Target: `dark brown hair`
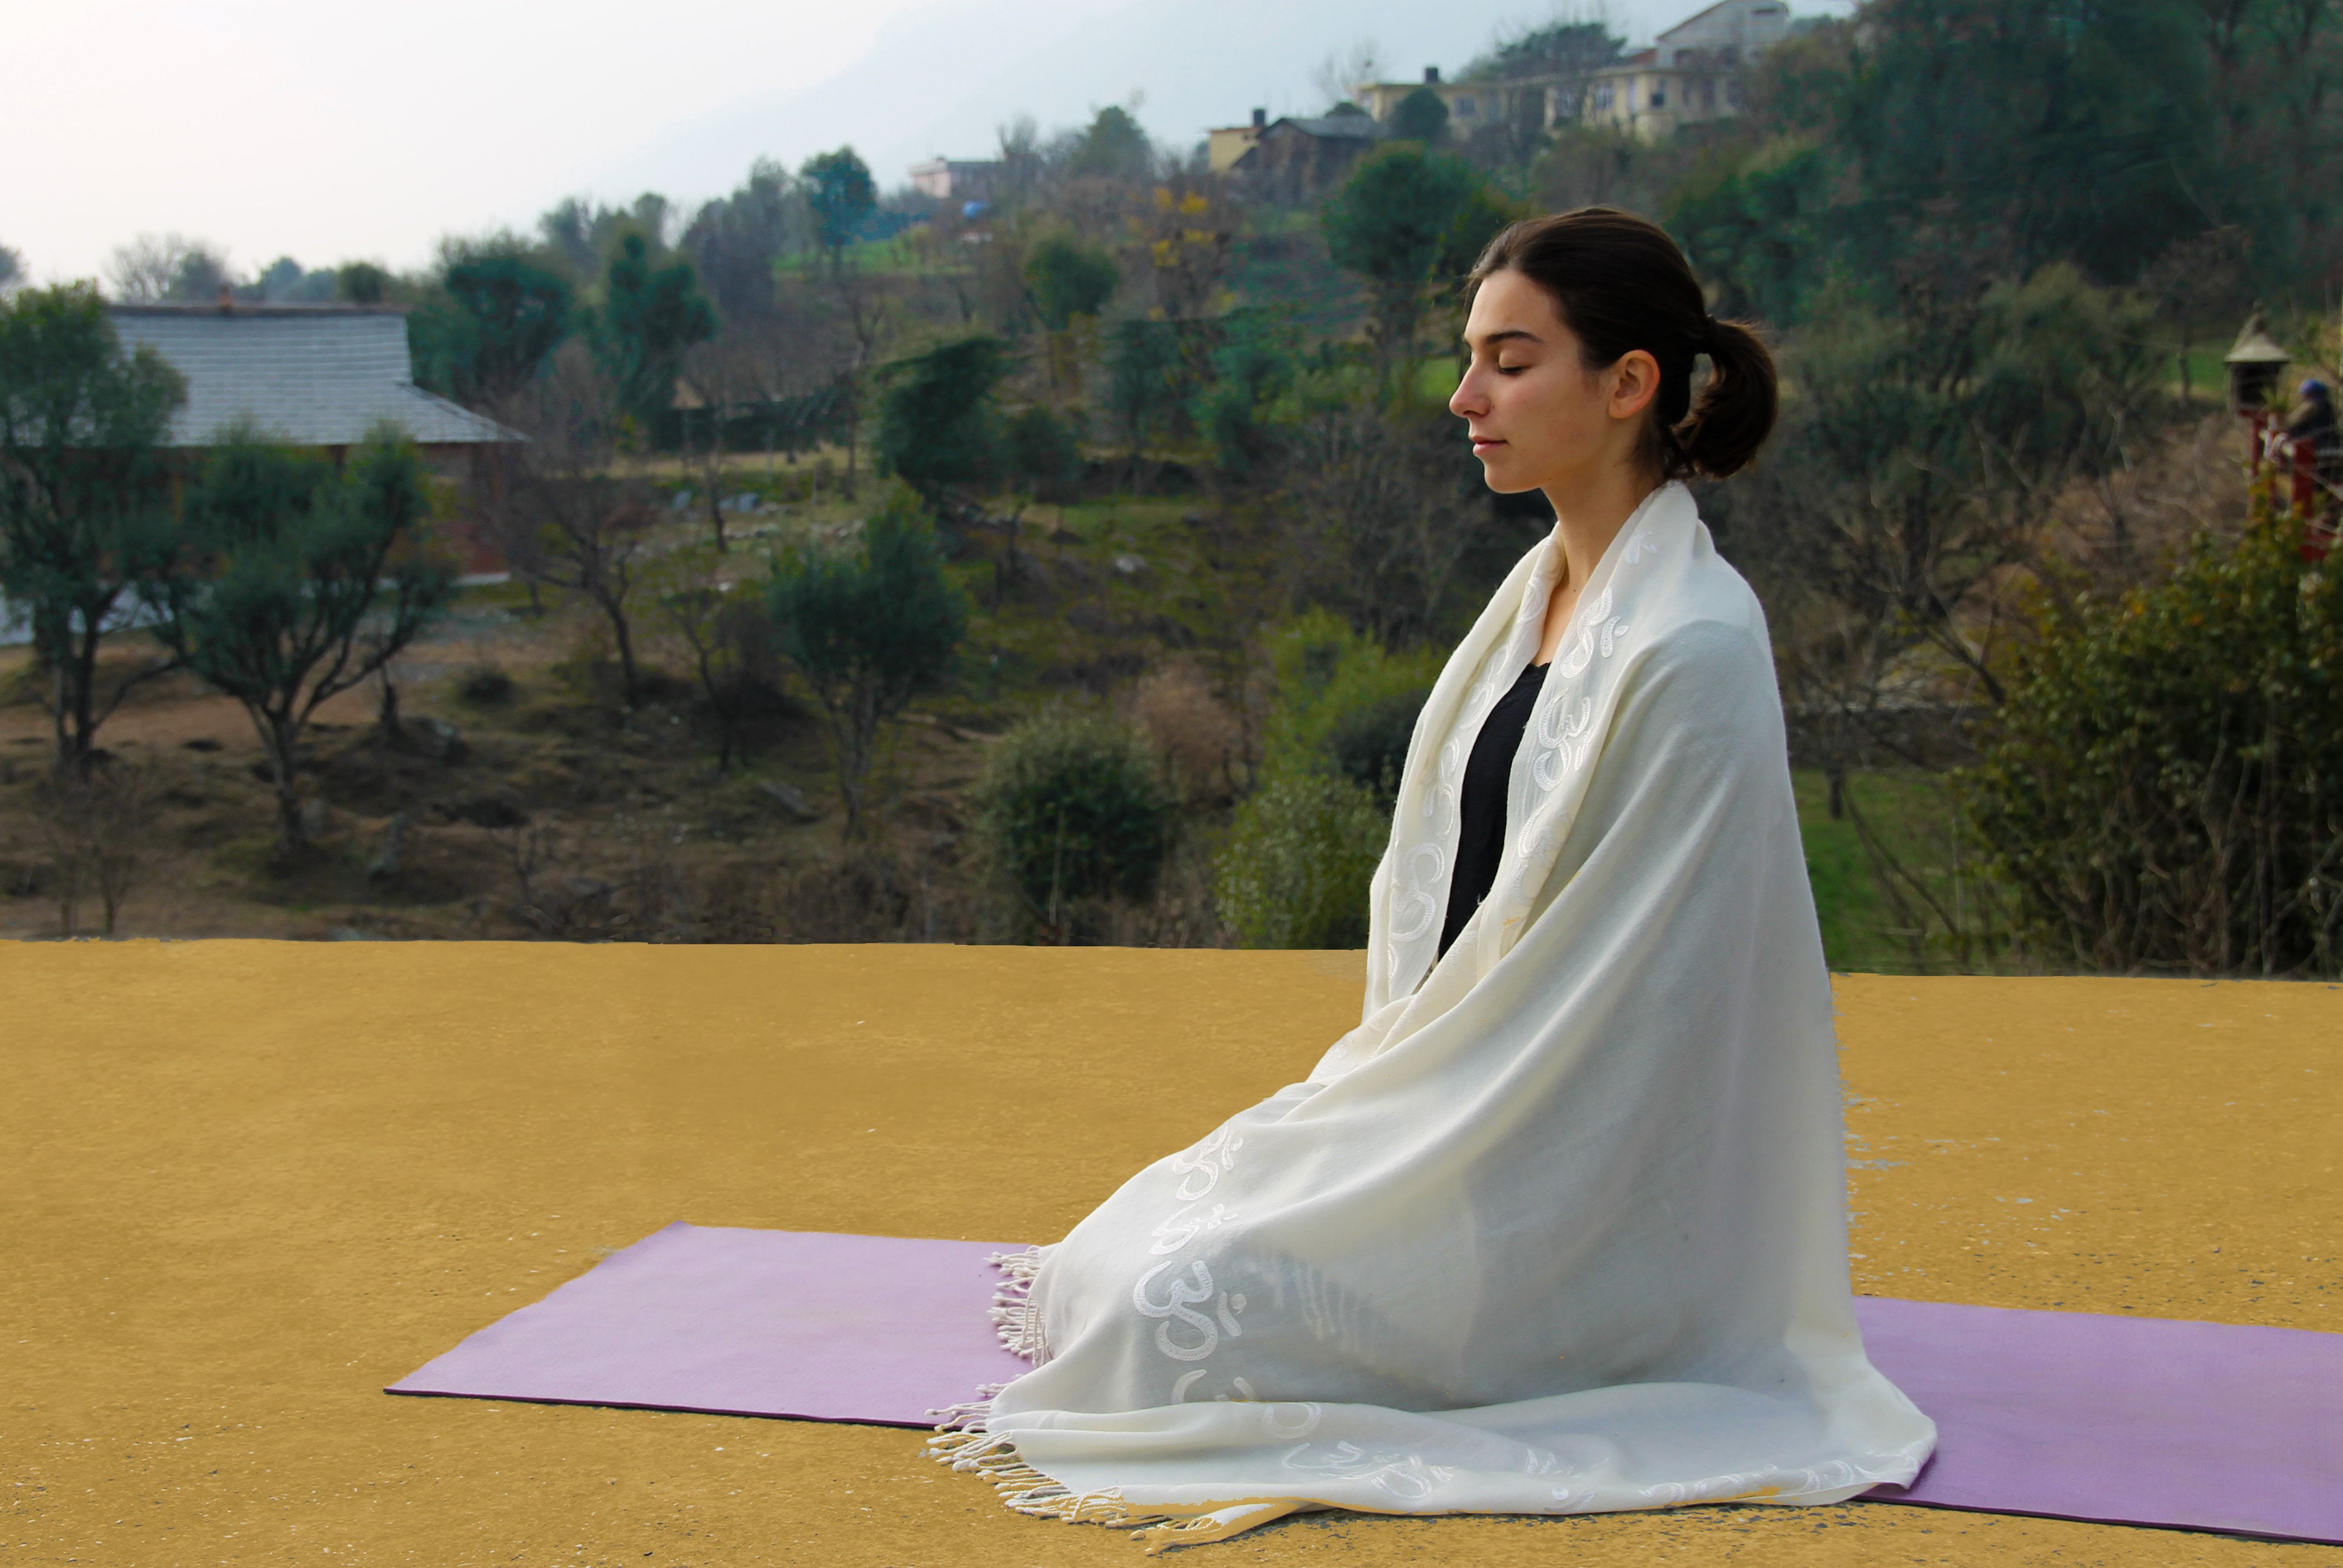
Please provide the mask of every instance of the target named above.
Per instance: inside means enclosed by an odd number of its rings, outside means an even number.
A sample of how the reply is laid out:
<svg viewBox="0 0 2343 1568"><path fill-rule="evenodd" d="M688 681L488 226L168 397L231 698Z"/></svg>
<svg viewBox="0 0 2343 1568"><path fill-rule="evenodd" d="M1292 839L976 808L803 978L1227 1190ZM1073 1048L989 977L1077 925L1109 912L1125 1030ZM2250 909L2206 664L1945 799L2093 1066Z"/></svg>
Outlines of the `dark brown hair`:
<svg viewBox="0 0 2343 1568"><path fill-rule="evenodd" d="M1774 427L1778 407L1775 367L1770 350L1749 324L1709 317L1701 286L1678 246L1656 224L1613 207L1589 206L1515 222L1491 240L1465 280L1468 298L1490 275L1504 270L1519 271L1551 296L1562 322L1580 339L1584 368L1604 369L1634 348L1648 350L1659 366L1660 380L1641 455L1667 479L1694 475L1722 478L1747 466ZM1711 359L1713 374L1694 400L1691 383L1694 358L1703 353Z"/></svg>

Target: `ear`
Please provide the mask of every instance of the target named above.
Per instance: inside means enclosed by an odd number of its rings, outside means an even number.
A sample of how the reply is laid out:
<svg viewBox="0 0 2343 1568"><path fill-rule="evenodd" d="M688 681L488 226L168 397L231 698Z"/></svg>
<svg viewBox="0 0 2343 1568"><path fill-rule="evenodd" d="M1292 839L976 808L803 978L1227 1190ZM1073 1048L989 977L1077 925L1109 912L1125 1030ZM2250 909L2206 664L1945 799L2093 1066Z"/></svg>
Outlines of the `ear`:
<svg viewBox="0 0 2343 1568"><path fill-rule="evenodd" d="M1651 404L1658 389L1660 372L1654 357L1644 349L1629 350L1609 368L1610 386L1606 412L1613 419L1626 420L1639 417Z"/></svg>

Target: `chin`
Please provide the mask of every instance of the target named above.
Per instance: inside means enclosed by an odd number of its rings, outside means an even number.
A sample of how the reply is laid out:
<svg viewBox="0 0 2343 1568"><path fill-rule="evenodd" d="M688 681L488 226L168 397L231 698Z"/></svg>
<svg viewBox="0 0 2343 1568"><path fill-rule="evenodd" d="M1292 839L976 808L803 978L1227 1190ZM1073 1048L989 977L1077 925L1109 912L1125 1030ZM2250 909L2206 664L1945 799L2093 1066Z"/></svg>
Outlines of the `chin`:
<svg viewBox="0 0 2343 1568"><path fill-rule="evenodd" d="M1501 494L1512 494L1520 493L1538 487L1535 481L1523 478L1508 470L1507 465L1491 463L1486 459L1483 459L1485 483L1492 491Z"/></svg>

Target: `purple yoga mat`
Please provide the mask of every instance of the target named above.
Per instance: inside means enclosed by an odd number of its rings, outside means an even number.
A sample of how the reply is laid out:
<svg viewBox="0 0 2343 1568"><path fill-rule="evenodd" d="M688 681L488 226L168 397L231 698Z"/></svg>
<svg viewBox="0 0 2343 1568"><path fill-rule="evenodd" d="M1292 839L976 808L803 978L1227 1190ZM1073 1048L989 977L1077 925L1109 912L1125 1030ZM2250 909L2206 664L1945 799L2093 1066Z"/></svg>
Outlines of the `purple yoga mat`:
<svg viewBox="0 0 2343 1568"><path fill-rule="evenodd" d="M1939 1446L1911 1488L1875 1487L1869 1500L2343 1543L2343 1335L2160 1319L1857 1298L1858 1315L1873 1362L1938 1423ZM697 1227L677 1223L606 1259L589 1271L474 1334L387 1392L928 1426L930 1409L972 1398L977 1385L1012 1378L1027 1365L1001 1348L985 1311L1000 1279L987 1257L1021 1245Z"/></svg>
<svg viewBox="0 0 2343 1568"><path fill-rule="evenodd" d="M978 1384L1008 1381L1030 1364L1001 1348L986 1310L1001 1278L988 1256L1026 1245L691 1226L679 1221L606 1258L588 1271L473 1334L387 1392L931 1427L930 1409L973 1398Z"/></svg>
<svg viewBox="0 0 2343 1568"><path fill-rule="evenodd" d="M2343 1334L2109 1314L2006 1309L1858 1297L1858 1318L1872 1362L1939 1424L1937 1449L1911 1488L1876 1487L1865 1497L1964 1509L2207 1529L2343 1543Z"/></svg>

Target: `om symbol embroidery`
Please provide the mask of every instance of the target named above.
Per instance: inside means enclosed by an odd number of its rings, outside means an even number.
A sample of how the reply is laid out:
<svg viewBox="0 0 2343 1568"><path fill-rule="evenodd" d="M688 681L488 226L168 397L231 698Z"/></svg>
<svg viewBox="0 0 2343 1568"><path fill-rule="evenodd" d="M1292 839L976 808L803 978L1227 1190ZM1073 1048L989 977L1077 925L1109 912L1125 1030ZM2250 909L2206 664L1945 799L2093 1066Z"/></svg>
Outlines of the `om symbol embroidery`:
<svg viewBox="0 0 2343 1568"><path fill-rule="evenodd" d="M1232 1127L1223 1126L1193 1148L1172 1158L1171 1170L1182 1177L1174 1192L1175 1201L1191 1203L1204 1197L1213 1189L1223 1172L1233 1168L1235 1152L1242 1147L1242 1140L1234 1136Z"/></svg>
<svg viewBox="0 0 2343 1568"><path fill-rule="evenodd" d="M1161 1303L1151 1299L1149 1288L1158 1276L1177 1266L1170 1261L1142 1274L1133 1288L1133 1306L1142 1316L1160 1321L1154 1336L1157 1348L1169 1358L1184 1362L1203 1361L1217 1349L1223 1330L1232 1339L1242 1335L1236 1315L1247 1305L1245 1296L1217 1291L1207 1263L1200 1259L1190 1261L1184 1277L1175 1273L1165 1283L1165 1298ZM1199 1343L1181 1344L1173 1336L1173 1320L1203 1335ZM1193 1310L1196 1303L1212 1302L1217 1294L1216 1318Z"/></svg>

